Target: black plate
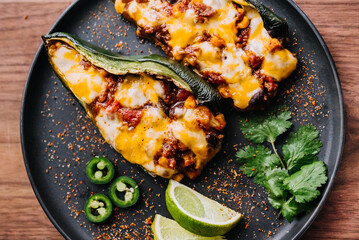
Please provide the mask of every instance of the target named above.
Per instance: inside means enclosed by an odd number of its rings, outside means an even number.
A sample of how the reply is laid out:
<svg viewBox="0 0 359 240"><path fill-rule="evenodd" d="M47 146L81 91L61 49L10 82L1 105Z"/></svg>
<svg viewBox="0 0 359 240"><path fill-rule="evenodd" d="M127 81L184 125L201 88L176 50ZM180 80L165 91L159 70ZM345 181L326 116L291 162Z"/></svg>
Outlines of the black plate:
<svg viewBox="0 0 359 240"><path fill-rule="evenodd" d="M127 234L134 239L143 239L151 231L145 219L158 213L170 217L165 206L164 191L168 180L150 177L139 167L125 162L121 156L105 143L80 106L55 76L48 62L44 47L41 46L33 62L25 87L21 113L21 139L25 164L31 184L42 207L52 222L66 239L84 239L93 238L103 233L123 239ZM295 113L294 122L294 129L304 122L313 124L320 130L323 146L319 156L327 165L329 180L315 208L309 213L299 216L291 225L283 219L277 219L277 212L268 204L266 195L263 190L241 174L235 161L235 148L241 148L246 142L241 135L238 126L239 114L229 107L223 110L228 121L225 143L222 151L205 169L201 176L195 181L184 180L184 183L212 198L246 214L245 221L227 235L227 239L266 239L269 235L276 239L298 239L314 220L323 206L331 190L341 157L344 139L343 105L340 84L333 60L323 40L313 25L296 4L291 1L268 0L263 2L288 20L290 28L291 51L296 52L300 61L298 69L283 87L273 104L286 105ZM102 47L125 54L151 53L164 54L153 44L139 39L135 34L136 27L115 13L112 1L81 0L72 4L59 19L50 32L63 31L74 33ZM117 162L116 175L129 175L139 182L142 194L141 201L135 207L125 210L119 210L107 225L97 226L88 222L81 211L85 201L92 192L106 192L108 186L99 187L89 183L84 174L85 164L93 155L105 155L111 160Z"/></svg>

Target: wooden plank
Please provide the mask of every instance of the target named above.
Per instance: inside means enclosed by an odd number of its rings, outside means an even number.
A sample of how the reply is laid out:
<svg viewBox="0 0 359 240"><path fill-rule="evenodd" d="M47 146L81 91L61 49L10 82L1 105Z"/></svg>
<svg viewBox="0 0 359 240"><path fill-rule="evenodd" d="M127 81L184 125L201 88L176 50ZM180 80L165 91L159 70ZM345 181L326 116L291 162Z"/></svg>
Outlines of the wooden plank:
<svg viewBox="0 0 359 240"><path fill-rule="evenodd" d="M15 0L11 1L0 1L0 60L0 100L3 104L0 109L0 159L3 172L0 176L0 206L7 206L0 209L0 239L63 239L52 225L39 205L28 181L21 154L19 126L19 114L23 88L28 71L36 51L41 42L40 36L46 33L56 19L72 1L66 0ZM347 126L346 133L347 140L343 162L337 177L335 187L322 211L317 219L302 239L357 239L359 235L359 173L359 152L358 148L359 136L359 88L356 83L359 76L359 2L355 0L296 0L298 4L312 20L325 39L337 65L342 84L347 116L346 121Z"/></svg>
<svg viewBox="0 0 359 240"><path fill-rule="evenodd" d="M359 135L359 125L358 127L359 113L358 109L359 103L359 89L356 83L359 76L359 65L354 63L359 63L359 55L354 53L359 53L359 1L353 1L331 0L333 1L316 0L314 1L296 1L298 4L314 23L325 40L331 52L336 63L341 80L345 102L346 116L346 142L342 164L336 179L336 183L327 203L314 223L303 237L303 239L358 239L359 233L359 208L357 203L359 202L359 175L353 174L359 170L359 162L357 161L359 154L357 146Z"/></svg>
<svg viewBox="0 0 359 240"><path fill-rule="evenodd" d="M28 71L34 56L41 42L40 36L46 33L57 18L72 1L41 1L0 1L0 9L2 13L0 17L0 60L0 99L2 103L0 110L0 132L0 159L4 173L0 175L0 192L2 196L0 203L3 207L0 211L0 239L63 239L59 233L51 223L43 211L38 202L29 183L23 162L20 143L19 121L22 93Z"/></svg>

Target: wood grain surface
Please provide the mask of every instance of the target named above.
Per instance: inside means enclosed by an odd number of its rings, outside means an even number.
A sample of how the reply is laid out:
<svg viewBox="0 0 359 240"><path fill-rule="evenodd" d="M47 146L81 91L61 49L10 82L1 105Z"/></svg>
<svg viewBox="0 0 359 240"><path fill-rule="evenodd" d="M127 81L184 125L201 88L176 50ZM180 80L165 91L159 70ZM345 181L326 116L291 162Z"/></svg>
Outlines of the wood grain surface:
<svg viewBox="0 0 359 240"><path fill-rule="evenodd" d="M24 86L29 68L36 52L41 42L40 35L46 33L58 17L72 1L68 0L0 0L0 134L0 232L0 239L63 239L53 226L42 210L33 192L26 174L21 151L19 125L21 101ZM359 239L359 88L356 82L359 81L359 0L295 0L298 4L316 25L329 47L336 63L340 76L345 100L346 114L346 142L343 160L332 192L327 203L314 223L309 229L302 239Z"/></svg>

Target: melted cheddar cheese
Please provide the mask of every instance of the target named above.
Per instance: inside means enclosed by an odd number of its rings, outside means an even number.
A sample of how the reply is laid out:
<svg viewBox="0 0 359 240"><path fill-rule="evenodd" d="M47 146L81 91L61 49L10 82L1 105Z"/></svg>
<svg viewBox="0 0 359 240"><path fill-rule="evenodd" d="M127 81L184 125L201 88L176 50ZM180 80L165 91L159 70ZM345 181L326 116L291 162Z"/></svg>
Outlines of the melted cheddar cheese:
<svg viewBox="0 0 359 240"><path fill-rule="evenodd" d="M196 168L200 169L206 164L218 153L219 149L209 149L208 145L204 131L197 124L198 114L201 114L194 109L189 107L186 107L175 112L177 120L172 122L170 126L171 134L185 145L190 149L191 149L196 156L198 160L196 163ZM185 103L185 107L193 104L193 98L188 98ZM212 124L215 125L216 121Z"/></svg>
<svg viewBox="0 0 359 240"><path fill-rule="evenodd" d="M63 45L55 51L51 51L52 57L51 57L53 64L57 69L56 71L62 75L62 76L66 76L68 86L72 91L76 97L86 104L90 104L99 94L107 88L107 81L101 75L97 69L91 66L86 71L81 65L81 61L82 57L78 52Z"/></svg>
<svg viewBox="0 0 359 240"><path fill-rule="evenodd" d="M279 49L272 51L271 46L275 40L280 45L279 41L270 37L257 10L252 8L246 4L242 5L243 9L238 8L231 0L191 0L187 9L183 10L180 5L181 0L172 5L172 14L165 10L169 3L159 0L152 0L140 2L133 0L115 0L115 7L118 13L124 14L136 22L138 26L144 28L165 27L169 35L169 39L166 43L169 47L173 58L195 66L200 73L210 72L222 75L225 83L218 86L219 91L224 98L232 98L235 106L241 109L247 108L252 97L263 89L263 82L250 67L248 56L252 53L264 58L260 73L271 77L279 82L290 76L297 66L297 59L286 49ZM203 4L210 7L215 12L203 21L199 20L194 9L196 4ZM243 48L236 46L238 28L246 28L248 25L250 30L247 46ZM185 58L187 47L192 47L197 61L193 63ZM200 37L206 34L221 40L224 46L220 47L210 40L204 40ZM240 23L236 22L240 11L244 11L245 15Z"/></svg>
<svg viewBox="0 0 359 240"><path fill-rule="evenodd" d="M115 94L115 99L120 102L122 106L130 108L137 108L145 105L150 102L153 104L157 104L160 98L164 98L164 90L160 82L155 80L149 76L145 74L139 75L129 75L125 76L124 82L119 85Z"/></svg>
<svg viewBox="0 0 359 240"><path fill-rule="evenodd" d="M63 44L54 48L50 48L50 58L57 72L79 100L84 103L90 117L97 126L105 140L128 161L142 166L150 172L168 178L180 172L178 169L161 166L155 163L156 154L161 151L166 138L173 136L194 153L196 161L194 167L201 170L205 164L213 158L220 148L220 144L214 149L209 147L204 130L197 125L196 118L200 114L199 110L195 111L197 107L194 97L189 97L182 108L176 108L177 112L175 119L170 119L164 112L159 100L166 97L164 87L161 82L146 74L128 75L122 76L115 89L113 96L114 101L119 103L122 109L141 112L140 120L135 126L131 126L128 122L124 121L124 116L115 111L111 111L104 105L100 105L100 109L94 114L90 106L102 92L106 92L108 87L107 81L99 69L90 64L85 67L81 62L83 58L77 51ZM211 124L215 129L219 123L212 115Z"/></svg>
<svg viewBox="0 0 359 240"><path fill-rule="evenodd" d="M142 165L153 161L156 153L160 151L163 145L164 139L167 134L170 121L160 108L150 107L145 109L140 122L135 128L130 127L126 124L121 124L121 119L115 114L111 114L103 110L96 116L95 121L106 141L108 142L129 161L132 163Z"/></svg>

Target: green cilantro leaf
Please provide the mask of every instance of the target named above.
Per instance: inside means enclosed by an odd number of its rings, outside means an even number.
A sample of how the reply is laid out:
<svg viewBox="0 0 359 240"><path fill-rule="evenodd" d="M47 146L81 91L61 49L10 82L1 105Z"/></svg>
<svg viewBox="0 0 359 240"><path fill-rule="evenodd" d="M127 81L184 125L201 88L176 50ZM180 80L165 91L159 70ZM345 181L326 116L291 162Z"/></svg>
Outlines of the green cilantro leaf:
<svg viewBox="0 0 359 240"><path fill-rule="evenodd" d="M287 193L288 193L283 185L283 183L284 179L288 177L289 175L287 170L279 168L276 168L266 172L267 181L264 184L265 187L268 193L268 199L271 205L276 209L281 209L284 204L287 200Z"/></svg>
<svg viewBox="0 0 359 240"><path fill-rule="evenodd" d="M269 195L270 196L274 198L279 198L284 196L284 192L285 188L283 185L283 180L290 176L289 175L287 170L279 168L275 168L265 172L267 173L264 175L266 176L266 180L264 183L264 185Z"/></svg>
<svg viewBox="0 0 359 240"><path fill-rule="evenodd" d="M271 144L273 152L262 144L256 147L252 146L248 146L237 152L237 160L242 164L240 168L243 173L249 177L253 177L255 183L264 186L268 194L268 199L271 205L276 209L291 223L295 216L309 209L314 199L320 195L319 189L327 180L325 163L318 161L317 155L322 145L318 138L319 132L312 126L303 126L295 133L291 133L288 138L282 149L283 155L283 161L279 154L274 143L277 137L291 127L291 113L282 108L272 114L253 116L240 122L241 129L246 139L257 144L268 142Z"/></svg>
<svg viewBox="0 0 359 240"><path fill-rule="evenodd" d="M284 180L284 186L292 193L295 198L296 202L301 203L309 202L313 200L320 195L320 191L316 189L320 187L327 182L326 169L325 164L321 161L316 161L309 165L306 165L300 168L302 169Z"/></svg>
<svg viewBox="0 0 359 240"><path fill-rule="evenodd" d="M267 114L258 116L252 116L247 119L240 121L241 131L245 134L244 137L249 141L259 144L265 142L274 142L279 135L283 134L286 130L290 128L292 124L289 120L291 119L291 113L288 111L284 111L281 109L274 114Z"/></svg>
<svg viewBox="0 0 359 240"><path fill-rule="evenodd" d="M285 191L284 193L285 195L281 197L278 198L270 196L269 194L268 198L269 202L275 209L281 209L283 205L284 205L287 200L287 195Z"/></svg>
<svg viewBox="0 0 359 240"><path fill-rule="evenodd" d="M304 165L310 164L316 160L315 156L319 153L322 143L318 140L319 133L313 126L307 125L309 126L304 126L300 127L297 133L291 133L288 138L287 143L282 147L284 159L287 165L287 169L292 173L297 171Z"/></svg>
<svg viewBox="0 0 359 240"><path fill-rule="evenodd" d="M281 206L281 212L284 217L291 223L296 215L297 215L307 210L309 208L304 204L302 204L295 201L293 197L292 197Z"/></svg>
<svg viewBox="0 0 359 240"><path fill-rule="evenodd" d="M243 164L240 168L243 173L249 177L254 177L261 169L261 165L262 159L264 159L271 155L271 153L269 149L263 146L258 146L257 148L253 146L246 146L245 148L238 151L236 155L237 157L237 161Z"/></svg>
<svg viewBox="0 0 359 240"><path fill-rule="evenodd" d="M243 173L249 177L255 177L254 180L257 184L263 185L266 178L265 174L266 170L272 169L280 166L280 160L276 156L271 153L270 149L263 146L254 147L252 146L246 146L243 150L239 150L236 155L238 159L237 160L243 165L239 168Z"/></svg>

